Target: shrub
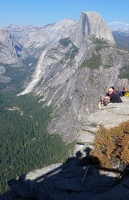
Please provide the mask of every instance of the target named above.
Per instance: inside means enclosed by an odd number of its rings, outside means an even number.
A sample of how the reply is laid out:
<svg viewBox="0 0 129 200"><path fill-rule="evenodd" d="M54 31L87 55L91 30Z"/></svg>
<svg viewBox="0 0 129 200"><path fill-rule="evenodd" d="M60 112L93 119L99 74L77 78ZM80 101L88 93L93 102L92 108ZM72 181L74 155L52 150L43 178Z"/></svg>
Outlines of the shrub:
<svg viewBox="0 0 129 200"><path fill-rule="evenodd" d="M97 137L96 136L95 145L95 149L93 153L93 156L97 157L99 160L102 166L105 167L112 168L116 161L116 160L126 165L129 164L129 121L125 122L123 122L120 126L113 128L109 129L111 130L104 128L102 125L100 128L100 130L99 130L95 133Z"/></svg>

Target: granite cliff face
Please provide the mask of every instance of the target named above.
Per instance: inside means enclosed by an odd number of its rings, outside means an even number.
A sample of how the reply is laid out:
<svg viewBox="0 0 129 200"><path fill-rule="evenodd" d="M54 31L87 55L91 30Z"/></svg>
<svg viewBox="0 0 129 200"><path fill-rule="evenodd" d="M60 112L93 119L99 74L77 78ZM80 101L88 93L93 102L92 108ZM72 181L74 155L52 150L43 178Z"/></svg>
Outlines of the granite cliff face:
<svg viewBox="0 0 129 200"><path fill-rule="evenodd" d="M85 13L81 13L80 21L64 20L55 24L42 28L36 33L28 33L28 43L25 45L35 50L30 52L40 56L37 65L30 81L23 92L17 95L23 95L32 92L41 96L41 100L47 102L46 105L53 105L53 118L48 128L48 132L52 134L60 134L66 142L71 142L76 138L76 134L82 124L91 112L96 111L100 95L105 92L111 85L115 85L120 90L124 85L128 86L128 79L120 80L119 78L122 68L129 65L129 56L128 52L123 52L115 47L115 43L111 32L107 24L99 14L94 12L87 12ZM43 39L38 40L34 40L34 37L40 33L42 33ZM39 54L39 49L41 50L42 45L42 53Z"/></svg>
<svg viewBox="0 0 129 200"><path fill-rule="evenodd" d="M16 41L14 37L8 30L4 28L0 28L0 50L1 54L0 59L0 63L7 64L16 65L18 65L16 66L21 65L22 61L26 56L26 51L24 50L23 49L19 43L17 42Z"/></svg>
<svg viewBox="0 0 129 200"><path fill-rule="evenodd" d="M25 87L25 90L18 95L18 96L30 93L31 92L37 95L41 96L41 101L46 101L46 105L52 105L53 109L52 120L48 128L48 132L52 134L60 134L65 141L68 142L75 140L77 132L80 129L81 125L90 114L96 111L100 95L105 92L113 84L117 89L121 89L124 85L128 86L129 84L128 79L121 79L121 75L127 68L129 64L129 53L116 48L114 40L111 31L101 15L94 12L82 12L79 21L68 19L63 20L55 24L51 24L43 27L21 26L20 27L12 26L7 27L8 31L3 30L7 33L2 38L12 50L12 54L11 51L7 51L12 57L8 61L10 64L17 61L19 63L25 56L24 51L17 45L19 44L26 49L29 54L38 60L35 70L30 80ZM1 66L1 76L5 76L2 69L6 70L5 66ZM7 58L6 52L3 57Z"/></svg>
<svg viewBox="0 0 129 200"><path fill-rule="evenodd" d="M27 49L25 49L22 45L17 42L14 36L10 31L5 28L0 28L0 82L5 83L5 84L10 82L11 80L10 74L13 72L10 73L11 69L11 67L15 68L19 68L23 66L23 62L27 57L29 55ZM9 69L9 73L8 72Z"/></svg>
<svg viewBox="0 0 129 200"><path fill-rule="evenodd" d="M44 51L47 46L53 46L53 47L57 45L60 39L69 37L70 33L70 31L71 33L78 23L78 21L70 20L72 19L65 19L61 21L60 21L55 24L50 24L43 27L31 26L11 26L7 27L8 30L15 35L16 40L29 51L30 54L36 57L40 57Z"/></svg>
<svg viewBox="0 0 129 200"><path fill-rule="evenodd" d="M110 29L106 22L105 21L102 17L102 16L95 12L91 11L92 12L82 12L80 18L78 25L76 39L76 43L74 43L78 46L83 45L81 44L89 38L89 36L94 36L98 38L107 40L109 43L114 44L115 44L115 42Z"/></svg>

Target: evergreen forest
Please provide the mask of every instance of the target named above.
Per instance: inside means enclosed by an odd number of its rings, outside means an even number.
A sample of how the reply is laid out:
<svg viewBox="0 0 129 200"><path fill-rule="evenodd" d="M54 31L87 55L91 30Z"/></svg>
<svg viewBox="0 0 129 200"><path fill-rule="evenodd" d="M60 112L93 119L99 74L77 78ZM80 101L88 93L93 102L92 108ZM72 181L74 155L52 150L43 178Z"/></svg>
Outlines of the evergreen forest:
<svg viewBox="0 0 129 200"><path fill-rule="evenodd" d="M51 135L47 133L47 127L51 120L52 106L45 106L45 102L39 102L39 97L31 94L22 96L16 96L16 90L1 90L0 95L0 194L3 194L4 192L9 190L7 182L11 179L36 169L44 167L53 163L65 162L69 156L71 150L74 149L75 144L65 144L59 135Z"/></svg>

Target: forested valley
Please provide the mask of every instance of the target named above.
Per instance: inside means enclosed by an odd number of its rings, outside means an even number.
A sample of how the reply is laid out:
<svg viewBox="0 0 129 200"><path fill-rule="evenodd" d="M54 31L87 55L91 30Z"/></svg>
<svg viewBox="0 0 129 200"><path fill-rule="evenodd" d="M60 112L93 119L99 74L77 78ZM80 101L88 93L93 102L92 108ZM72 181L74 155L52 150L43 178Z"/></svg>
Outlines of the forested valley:
<svg viewBox="0 0 129 200"><path fill-rule="evenodd" d="M53 108L50 106L45 106L45 102L39 102L39 97L31 94L22 96L16 96L17 90L1 90L0 95L0 194L2 194L9 189L7 182L11 179L28 172L49 165L53 163L61 162L65 162L69 156L71 150L74 148L75 144L67 144L63 142L59 135L51 135L47 133L47 127L52 117L51 113Z"/></svg>
<svg viewBox="0 0 129 200"><path fill-rule="evenodd" d="M52 106L45 106L46 102L40 101L40 97L36 96L32 94L21 96L17 96L23 89L25 82L29 80L34 70L37 63L38 59L30 56L25 59L22 67L17 67L11 66L7 64L0 63L1 66L6 69L4 75L5 77L9 77L9 83L4 83L0 82L0 194L2 194L9 190L8 184L7 184L9 180L18 176L24 174L33 170L47 166L53 163L65 162L70 155L75 146L75 143L67 144L63 141L59 135L51 135L47 133L47 128L52 118ZM128 37L118 34L118 32L114 32L113 36L118 47L120 47L128 51L129 49ZM99 50L103 47L100 40L94 40L97 50ZM93 56L92 62L97 62L97 68L100 64L100 57ZM83 67L87 66L90 67L95 65L90 61L85 62ZM127 71L128 66L125 66L123 74L125 74L125 69L128 76ZM61 40L62 44L65 42L69 42L67 38L67 40ZM76 53L78 49L74 48L72 53ZM104 46L107 44L103 44Z"/></svg>

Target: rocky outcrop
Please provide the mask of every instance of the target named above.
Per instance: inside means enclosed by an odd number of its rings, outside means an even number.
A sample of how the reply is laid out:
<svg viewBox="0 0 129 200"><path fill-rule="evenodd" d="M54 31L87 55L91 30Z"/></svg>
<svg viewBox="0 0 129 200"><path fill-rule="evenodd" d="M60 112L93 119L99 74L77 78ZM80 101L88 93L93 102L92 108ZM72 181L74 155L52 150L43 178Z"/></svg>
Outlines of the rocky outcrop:
<svg viewBox="0 0 129 200"><path fill-rule="evenodd" d="M111 104L94 113L90 115L85 123L82 127L83 133L82 131L78 132L77 142L78 150L76 148L74 156L68 159L66 163L59 163L48 166L41 169L38 169L29 173L16 178L9 181L9 185L13 190L14 198L8 196L8 200L12 199L16 199L16 196L19 195L18 200L27 198L32 199L45 200L43 199L52 200L68 199L71 200L75 199L78 200L99 200L103 199L108 200L116 200L120 199L124 200L128 199L129 191L128 183L129 185L128 170L127 170L124 176L124 172L116 169L107 169L101 168L100 164L96 162L96 158L92 157L91 150L92 149L95 137L93 136L95 131L98 130L100 124L102 124L108 128L114 127L119 125L123 122L129 120L129 97L122 97L123 103L117 103ZM118 177L123 174L122 178Z"/></svg>
<svg viewBox="0 0 129 200"><path fill-rule="evenodd" d="M79 157L69 159L66 164L55 164L43 169L39 169L22 176L14 180L9 181L9 186L16 192L14 198L18 197L16 194L19 194L19 200L21 199L25 199L52 200L58 200L65 199L74 200L72 199L81 200L85 199L90 200L96 199L94 200L105 199L118 200L118 197L122 197L121 200L126 200L127 195L129 195L129 190L128 185L129 181L128 179L121 181L121 183L116 186L112 185L117 183L118 177L120 174L120 172L116 172L116 173L111 170L107 172L106 170L99 169L93 165L88 165L88 159L81 160ZM119 189L116 193L116 191L119 187ZM10 200L10 198L7 199Z"/></svg>
<svg viewBox="0 0 129 200"><path fill-rule="evenodd" d="M79 149L79 145L83 145L83 149L88 148L86 147L94 148L94 144L95 138L94 132L98 131L100 127L100 125L103 125L104 127L109 129L113 127L119 126L121 123L129 120L129 110L128 112L129 106L129 98L127 97L121 97L121 98L123 102L121 103L116 103L110 104L107 106L105 106L97 111L98 112L93 113L90 115L89 116L82 126L82 128L79 132L78 130L77 139L77 147L75 148Z"/></svg>

